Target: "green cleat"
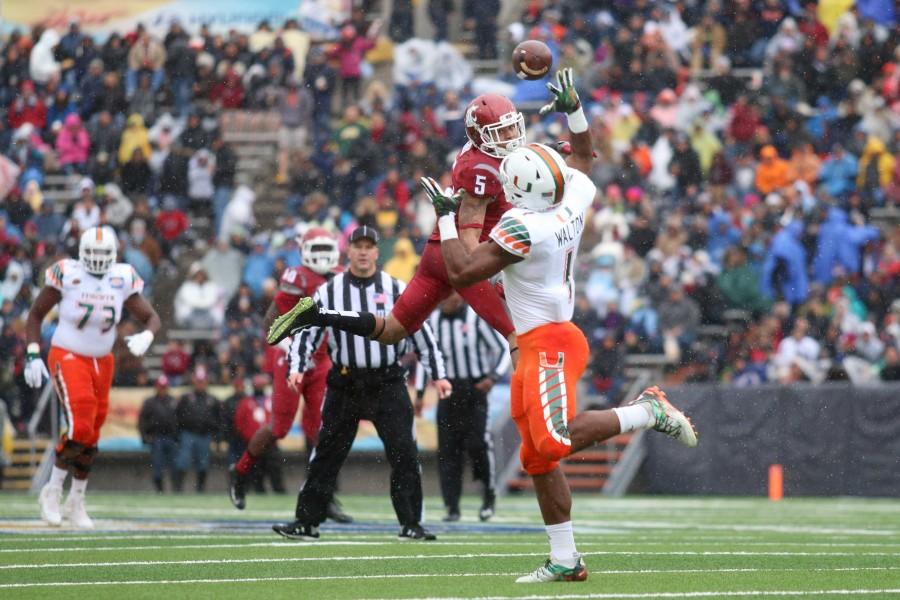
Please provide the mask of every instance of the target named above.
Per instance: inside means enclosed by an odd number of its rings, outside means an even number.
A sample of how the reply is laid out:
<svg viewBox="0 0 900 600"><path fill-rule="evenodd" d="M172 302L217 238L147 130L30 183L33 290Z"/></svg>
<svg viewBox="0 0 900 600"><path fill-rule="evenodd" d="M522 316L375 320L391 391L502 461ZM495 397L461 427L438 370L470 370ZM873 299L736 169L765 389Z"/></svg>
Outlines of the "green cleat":
<svg viewBox="0 0 900 600"><path fill-rule="evenodd" d="M642 405L656 421L652 429L663 433L689 447L695 447L698 442L697 433L690 419L668 401L664 392L657 387L653 386L644 390L638 398L630 402L629 405Z"/></svg>
<svg viewBox="0 0 900 600"><path fill-rule="evenodd" d="M588 579L588 573L581 557L579 557L574 567L567 567L554 563L549 559L532 573L518 578L515 583L538 583L584 581Z"/></svg>
<svg viewBox="0 0 900 600"><path fill-rule="evenodd" d="M270 345L275 345L296 332L313 324L313 320L318 313L318 306L311 297L305 297L300 299L293 308L275 319L267 334L267 343Z"/></svg>

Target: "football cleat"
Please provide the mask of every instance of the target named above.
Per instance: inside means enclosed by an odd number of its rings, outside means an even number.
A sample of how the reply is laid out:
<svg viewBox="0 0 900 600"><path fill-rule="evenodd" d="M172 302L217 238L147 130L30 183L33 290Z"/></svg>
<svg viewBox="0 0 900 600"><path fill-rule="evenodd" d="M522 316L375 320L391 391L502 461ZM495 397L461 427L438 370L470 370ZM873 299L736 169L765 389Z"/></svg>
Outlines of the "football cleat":
<svg viewBox="0 0 900 600"><path fill-rule="evenodd" d="M409 526L404 526L398 535L398 539L402 541L432 541L437 539L435 535L422 527L421 525L417 524Z"/></svg>
<svg viewBox="0 0 900 600"><path fill-rule="evenodd" d="M345 524L353 523L353 517L344 512L341 503L335 499L332 499L326 507L326 518L338 523Z"/></svg>
<svg viewBox="0 0 900 600"><path fill-rule="evenodd" d="M586 581L588 577L588 573L580 555L574 567L568 567L554 563L549 559L532 573L518 578L515 583L537 583Z"/></svg>
<svg viewBox="0 0 900 600"><path fill-rule="evenodd" d="M664 392L657 387L653 386L643 391L639 397L629 403L629 405L642 405L649 413L655 422L652 428L667 435L689 447L695 447L698 442L697 433L690 419L668 401Z"/></svg>
<svg viewBox="0 0 900 600"><path fill-rule="evenodd" d="M52 486L48 483L42 487L39 497L39 504L41 512L41 517L49 526L59 527L62 523L62 516L60 504L63 491L61 487Z"/></svg>
<svg viewBox="0 0 900 600"><path fill-rule="evenodd" d="M274 346L284 339L292 335L297 331L309 327L313 322L318 313L318 306L312 297L305 297L300 299L294 307L290 310L276 318L267 333L267 343Z"/></svg>
<svg viewBox="0 0 900 600"><path fill-rule="evenodd" d="M297 521L284 524L277 524L272 526L273 531L283 537L290 539L299 540L314 541L318 540L320 536L318 526L314 526Z"/></svg>
<svg viewBox="0 0 900 600"><path fill-rule="evenodd" d="M236 471L236 464L231 464L228 471L229 479L229 496L232 503L238 510L243 510L246 505L246 483L245 478Z"/></svg>
<svg viewBox="0 0 900 600"><path fill-rule="evenodd" d="M483 502L479 512L479 519L484 522L492 518L495 514L495 502L496 498L493 490L486 490L484 493Z"/></svg>
<svg viewBox="0 0 900 600"><path fill-rule="evenodd" d="M62 513L70 522L72 526L81 529L93 529L94 525L93 521L87 513L85 505L85 498L83 494L74 494L70 493L65 503L62 508Z"/></svg>

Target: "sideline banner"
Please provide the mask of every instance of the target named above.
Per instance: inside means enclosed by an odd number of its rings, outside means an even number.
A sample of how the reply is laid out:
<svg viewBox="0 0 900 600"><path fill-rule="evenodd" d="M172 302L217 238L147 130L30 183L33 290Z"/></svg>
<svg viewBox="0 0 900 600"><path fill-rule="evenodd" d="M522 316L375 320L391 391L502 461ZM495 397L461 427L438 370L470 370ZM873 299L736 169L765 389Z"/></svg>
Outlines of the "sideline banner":
<svg viewBox="0 0 900 600"><path fill-rule="evenodd" d="M34 25L40 24L64 31L74 19L80 23L82 31L102 39L112 32L122 33L133 30L138 23L143 23L151 32L160 35L166 32L172 20L177 19L191 34L203 24L208 24L213 31L226 31L232 29L247 33L254 31L261 20L269 20L274 30L287 18L296 18L304 29L314 36L331 37L334 25L349 16L350 0L206 0L47 0L43 1L25 0L3 0L0 16L3 31L7 32L13 29L27 30Z"/></svg>

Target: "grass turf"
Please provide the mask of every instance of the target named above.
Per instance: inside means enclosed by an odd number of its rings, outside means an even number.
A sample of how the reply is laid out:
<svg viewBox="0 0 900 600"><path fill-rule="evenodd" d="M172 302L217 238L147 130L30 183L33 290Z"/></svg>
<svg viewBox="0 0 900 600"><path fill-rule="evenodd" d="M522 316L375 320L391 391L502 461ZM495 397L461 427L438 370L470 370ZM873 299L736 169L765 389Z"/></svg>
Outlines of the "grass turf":
<svg viewBox="0 0 900 600"><path fill-rule="evenodd" d="M270 523L290 518L294 498L282 496L249 496L247 511L235 511L224 495L168 496L90 493L88 507L98 526L94 532L45 528L37 519L36 499L28 495L0 493L0 598L58 598L89 594L92 599L185 598L485 598L527 597L606 598L738 598L743 597L900 598L900 503L888 500L840 499L790 499L777 503L756 499L630 497L617 500L579 494L575 499L576 540L591 573L587 582L522 586L514 578L537 567L549 551L534 499L528 495L500 499L498 516L488 524L478 522L475 498L463 505L463 522L445 526L439 523L440 501L430 497L426 504L437 542L403 542L396 540L397 527L387 497L346 497L343 504L358 522L350 526L324 525L320 542L300 543L281 539L271 532Z"/></svg>

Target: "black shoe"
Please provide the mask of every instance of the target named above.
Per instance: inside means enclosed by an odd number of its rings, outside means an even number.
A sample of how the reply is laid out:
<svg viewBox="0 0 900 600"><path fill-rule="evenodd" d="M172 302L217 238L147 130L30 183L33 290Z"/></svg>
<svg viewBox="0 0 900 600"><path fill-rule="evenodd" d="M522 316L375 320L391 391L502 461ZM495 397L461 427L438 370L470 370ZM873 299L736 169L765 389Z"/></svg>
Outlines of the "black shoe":
<svg viewBox="0 0 900 600"><path fill-rule="evenodd" d="M442 520L444 522L455 522L460 520L460 512L458 508L454 508L449 510Z"/></svg>
<svg viewBox="0 0 900 600"><path fill-rule="evenodd" d="M344 512L340 503L335 498L329 503L326 509L326 517L337 523L348 524L353 522L353 518Z"/></svg>
<svg viewBox="0 0 900 600"><path fill-rule="evenodd" d="M273 531L281 536L289 539L313 541L318 540L320 536L318 526L309 525L298 521L294 521L290 523L272 525Z"/></svg>
<svg viewBox="0 0 900 600"><path fill-rule="evenodd" d="M402 541L408 541L412 540L417 541L432 541L437 539L435 535L425 529L419 524L408 526L404 526L398 535L398 539Z"/></svg>
<svg viewBox="0 0 900 600"><path fill-rule="evenodd" d="M492 518L495 514L495 502L496 498L495 493L491 490L487 490L484 494L482 507L479 512L479 519L484 522Z"/></svg>
<svg viewBox="0 0 900 600"><path fill-rule="evenodd" d="M243 510L246 505L245 497L246 493L245 484L245 478L236 472L236 465L232 464L229 468L229 496L232 503L238 510Z"/></svg>
<svg viewBox="0 0 900 600"><path fill-rule="evenodd" d="M270 345L276 345L282 340L302 329L309 327L313 322L319 312L318 306L314 300L310 297L305 297L300 299L292 309L275 319L267 333L267 343Z"/></svg>

